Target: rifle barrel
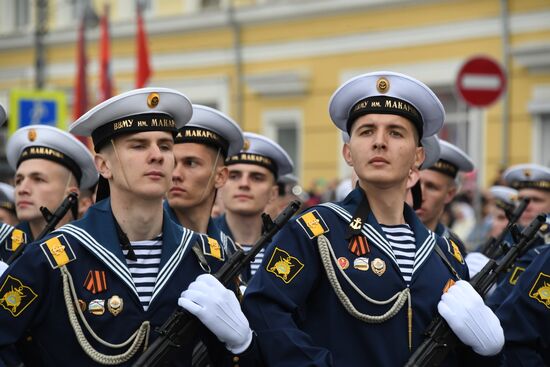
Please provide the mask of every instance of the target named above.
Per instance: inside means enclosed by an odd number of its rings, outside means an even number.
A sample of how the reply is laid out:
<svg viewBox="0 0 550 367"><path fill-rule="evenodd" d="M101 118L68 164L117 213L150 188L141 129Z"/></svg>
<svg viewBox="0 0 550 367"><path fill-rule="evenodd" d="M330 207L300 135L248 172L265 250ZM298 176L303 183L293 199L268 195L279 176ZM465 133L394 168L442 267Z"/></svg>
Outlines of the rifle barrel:
<svg viewBox="0 0 550 367"><path fill-rule="evenodd" d="M200 324L199 320L189 312L179 307L158 330L159 336L140 357L133 365L133 367L151 367L160 366L167 361L173 351L183 345L196 336L196 331ZM276 218L255 243L251 249L246 253L241 249L237 250L216 273L215 276L221 283L225 285L240 274L242 268L250 262L260 250L270 243L273 237L290 219L298 210L302 204L296 200L290 203Z"/></svg>
<svg viewBox="0 0 550 367"><path fill-rule="evenodd" d="M35 240L37 241L41 239L54 230L57 225L70 209L73 206L77 204L78 194L75 192L70 192L60 205L50 217L47 221L46 225L40 233ZM13 253L9 258L6 263L9 265L14 261L21 255L23 251L27 244L21 244Z"/></svg>

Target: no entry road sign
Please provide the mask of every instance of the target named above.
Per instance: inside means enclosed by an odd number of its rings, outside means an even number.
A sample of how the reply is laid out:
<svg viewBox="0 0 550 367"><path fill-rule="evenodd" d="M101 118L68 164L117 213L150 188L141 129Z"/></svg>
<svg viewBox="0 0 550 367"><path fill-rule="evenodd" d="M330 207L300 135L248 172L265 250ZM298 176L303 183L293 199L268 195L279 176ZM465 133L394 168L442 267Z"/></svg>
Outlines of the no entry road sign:
<svg viewBox="0 0 550 367"><path fill-rule="evenodd" d="M505 90L506 86L506 79L505 74L501 66L491 58L483 56L478 56L467 61L461 68L457 76L456 82L456 86L460 95L468 105L479 107L485 107L495 102L502 94Z"/></svg>

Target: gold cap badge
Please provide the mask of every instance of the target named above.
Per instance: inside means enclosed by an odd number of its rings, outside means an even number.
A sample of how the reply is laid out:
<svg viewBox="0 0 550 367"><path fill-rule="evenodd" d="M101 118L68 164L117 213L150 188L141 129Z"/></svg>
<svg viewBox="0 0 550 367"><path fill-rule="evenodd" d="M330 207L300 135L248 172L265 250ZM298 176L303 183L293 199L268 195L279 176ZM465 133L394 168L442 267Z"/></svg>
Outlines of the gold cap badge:
<svg viewBox="0 0 550 367"><path fill-rule="evenodd" d="M389 81L386 78L382 77L377 80L377 88L378 92L383 94L388 92L390 85Z"/></svg>
<svg viewBox="0 0 550 367"><path fill-rule="evenodd" d="M160 97L158 93L154 92L148 95L147 102L148 107L153 108L154 108L158 105L160 101Z"/></svg>
<svg viewBox="0 0 550 367"><path fill-rule="evenodd" d="M242 151L247 151L250 147L250 141L247 139L244 140Z"/></svg>
<svg viewBox="0 0 550 367"><path fill-rule="evenodd" d="M33 142L34 141L36 140L37 134L35 129L29 129L28 133L28 137L29 141Z"/></svg>
<svg viewBox="0 0 550 367"><path fill-rule="evenodd" d="M531 170L529 169L525 169L524 168L523 173L526 178L530 178L531 176Z"/></svg>

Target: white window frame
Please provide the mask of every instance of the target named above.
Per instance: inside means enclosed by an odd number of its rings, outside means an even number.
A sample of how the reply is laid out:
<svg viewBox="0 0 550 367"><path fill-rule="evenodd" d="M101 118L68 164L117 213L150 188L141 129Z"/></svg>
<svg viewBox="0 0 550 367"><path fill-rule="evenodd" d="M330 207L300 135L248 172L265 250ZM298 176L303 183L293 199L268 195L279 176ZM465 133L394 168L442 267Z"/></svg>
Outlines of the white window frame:
<svg viewBox="0 0 550 367"><path fill-rule="evenodd" d="M59 29L66 29L80 23L80 19L81 15L77 13L80 12L84 4L82 0L76 0L72 5L70 0L56 0L56 8L55 12L56 22L56 27Z"/></svg>
<svg viewBox="0 0 550 367"><path fill-rule="evenodd" d="M2 8L0 12L0 34L26 33L29 32L32 28L34 20L34 8L35 8L33 0L28 0L29 10L29 21L27 25L23 26L16 26L15 12L17 0L4 0L2 3Z"/></svg>
<svg viewBox="0 0 550 367"><path fill-rule="evenodd" d="M209 11L222 10L226 10L230 5L232 0L220 0L220 7L218 8L203 8L201 5L201 0L184 0L184 10L185 8L187 14L189 14L201 12L206 10Z"/></svg>
<svg viewBox="0 0 550 367"><path fill-rule="evenodd" d="M297 132L297 136L296 159L299 160L294 162L294 170L293 174L300 180L302 176L303 156L303 137L304 115L302 110L297 108L290 109L271 109L267 110L262 113L262 118L261 133L265 136L275 141L277 136L277 129L280 127L286 127L290 126L295 128Z"/></svg>
<svg viewBox="0 0 550 367"><path fill-rule="evenodd" d="M533 89L533 97L529 104L529 111L531 114L533 119L532 132L531 157L532 157L531 161L543 165L547 165L549 157L543 157L542 140L542 131L544 123L550 123L543 120L543 115L550 115L550 105L547 103L550 98L550 85L536 85Z"/></svg>

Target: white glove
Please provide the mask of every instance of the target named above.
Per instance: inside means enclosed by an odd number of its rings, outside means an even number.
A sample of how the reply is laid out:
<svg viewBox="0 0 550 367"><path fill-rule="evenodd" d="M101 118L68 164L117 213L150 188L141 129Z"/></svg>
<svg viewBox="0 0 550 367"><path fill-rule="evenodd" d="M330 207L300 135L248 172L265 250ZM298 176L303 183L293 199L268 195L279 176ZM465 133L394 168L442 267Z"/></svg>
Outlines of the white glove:
<svg viewBox="0 0 550 367"><path fill-rule="evenodd" d="M209 274L203 274L197 277L195 281L191 283L188 289L182 292L177 304L197 317L221 342L225 343L227 349L236 354L244 352L249 346L252 340L252 331L247 320L242 311L238 300L233 292L227 289L213 276Z"/></svg>
<svg viewBox="0 0 550 367"><path fill-rule="evenodd" d="M479 252L471 252L465 257L465 261L468 267L470 278L472 278L483 269L484 266L488 263L489 259L488 257Z"/></svg>
<svg viewBox="0 0 550 367"><path fill-rule="evenodd" d="M491 309L485 305L481 297L468 282L461 280L450 287L448 291L444 293L438 305L438 310L440 314L447 322L453 331L462 342L471 347L478 354L485 356L489 356L497 354L502 348L504 344L504 337L503 330L498 319Z"/></svg>
<svg viewBox="0 0 550 367"><path fill-rule="evenodd" d="M0 276L2 275L9 266L4 262L0 260Z"/></svg>

